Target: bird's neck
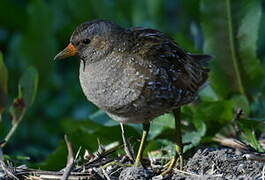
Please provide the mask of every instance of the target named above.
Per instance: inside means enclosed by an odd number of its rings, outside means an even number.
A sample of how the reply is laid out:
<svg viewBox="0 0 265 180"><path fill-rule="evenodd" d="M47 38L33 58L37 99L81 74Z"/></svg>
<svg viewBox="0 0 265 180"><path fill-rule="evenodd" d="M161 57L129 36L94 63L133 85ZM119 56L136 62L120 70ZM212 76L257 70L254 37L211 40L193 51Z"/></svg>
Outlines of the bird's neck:
<svg viewBox="0 0 265 180"><path fill-rule="evenodd" d="M121 68L122 62L121 63L122 59L121 60L119 56L115 56L115 53L111 53L99 60L94 62L80 61L80 74L85 74L88 76L97 77L101 77L101 79L108 79L108 78L113 76L113 74L117 73L119 68Z"/></svg>

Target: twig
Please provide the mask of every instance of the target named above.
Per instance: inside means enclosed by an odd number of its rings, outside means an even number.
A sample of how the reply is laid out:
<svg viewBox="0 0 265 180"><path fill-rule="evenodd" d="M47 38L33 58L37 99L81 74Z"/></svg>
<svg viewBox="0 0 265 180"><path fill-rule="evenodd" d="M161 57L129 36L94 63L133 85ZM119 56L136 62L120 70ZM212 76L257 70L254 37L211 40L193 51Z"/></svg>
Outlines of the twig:
<svg viewBox="0 0 265 180"><path fill-rule="evenodd" d="M238 125L238 121L239 121L243 113L243 110L239 108L236 110L236 113L232 121L233 126L235 131L235 135L233 136L238 137L241 131Z"/></svg>
<svg viewBox="0 0 265 180"><path fill-rule="evenodd" d="M66 178L69 180L76 180L85 179L89 179L89 176L85 175L84 175L80 173L79 177L78 175L68 175L70 176ZM48 175L40 175L41 180L42 179L49 180L59 180L60 178L60 176L56 175L50 175L46 174Z"/></svg>
<svg viewBox="0 0 265 180"><path fill-rule="evenodd" d="M42 180L40 177L32 175L23 177L25 180Z"/></svg>
<svg viewBox="0 0 265 180"><path fill-rule="evenodd" d="M265 180L265 166L263 166L262 171L261 179L264 180Z"/></svg>
<svg viewBox="0 0 265 180"><path fill-rule="evenodd" d="M75 156L74 161L76 161L80 154L82 147L80 146Z"/></svg>
<svg viewBox="0 0 265 180"><path fill-rule="evenodd" d="M118 145L110 149L105 151L104 153L100 154L100 156L95 156L97 157L85 164L86 167L88 167L93 164L101 160L111 154L116 151L122 147L122 145ZM108 160L107 160L108 162L110 161Z"/></svg>
<svg viewBox="0 0 265 180"><path fill-rule="evenodd" d="M242 113L243 115L243 110L239 108L236 110L236 114L232 122L234 122L238 121L241 117Z"/></svg>
<svg viewBox="0 0 265 180"><path fill-rule="evenodd" d="M86 149L85 148L85 152L83 156L83 159L88 161L89 162L95 158L96 156L91 152Z"/></svg>
<svg viewBox="0 0 265 180"><path fill-rule="evenodd" d="M110 176L111 176L116 173L122 170L124 168L122 167L118 168L114 171L112 172L111 172Z"/></svg>
<svg viewBox="0 0 265 180"><path fill-rule="evenodd" d="M18 119L13 121L16 123L12 124L12 127L9 131L5 138L3 144L2 142L1 147L4 147L10 139L16 130L18 126L22 120L25 114L26 110L26 108L23 108L23 109Z"/></svg>
<svg viewBox="0 0 265 180"><path fill-rule="evenodd" d="M4 146L3 145L7 142L4 140L3 140L1 141L0 142L0 148Z"/></svg>
<svg viewBox="0 0 265 180"><path fill-rule="evenodd" d="M96 153L95 152L96 156L101 156L101 154L102 154L106 151L105 146L102 145L99 138L97 138L98 145L98 149Z"/></svg>
<svg viewBox="0 0 265 180"><path fill-rule="evenodd" d="M249 160L253 160L258 161L265 162L265 154L263 153L247 153L249 154L245 154L242 156Z"/></svg>
<svg viewBox="0 0 265 180"><path fill-rule="evenodd" d="M120 123L122 133L122 137L124 146L124 149L127 155L131 161L134 161L135 159L135 154L131 145L125 136L125 134L124 127L122 123Z"/></svg>
<svg viewBox="0 0 265 180"><path fill-rule="evenodd" d="M233 138L227 138L220 135L217 135L217 136L213 138L213 140L225 146L240 150L241 151L245 151L249 152L254 151L253 148L252 148L241 141L238 140Z"/></svg>
<svg viewBox="0 0 265 180"><path fill-rule="evenodd" d="M33 169L15 168L16 172L17 171L16 175L19 176L27 176L33 174L36 176L41 178L42 179L53 180L58 179L56 180L60 180L63 174L63 172L57 171L49 171ZM93 176L91 173L87 172L70 172L72 173L68 176L68 180L77 180L81 179L90 178Z"/></svg>
<svg viewBox="0 0 265 180"><path fill-rule="evenodd" d="M189 172L181 170L175 169L173 170L176 172L183 173L184 174L197 177L200 177L201 175L196 174Z"/></svg>
<svg viewBox="0 0 265 180"><path fill-rule="evenodd" d="M6 174L8 176L12 178L13 179L18 180L20 179L16 177L9 168L5 165L3 161L0 162L0 163L3 170Z"/></svg>
<svg viewBox="0 0 265 180"><path fill-rule="evenodd" d="M0 146L0 164L2 168L6 175L14 179L18 180L18 179L6 165L5 166L4 160L2 148Z"/></svg>
<svg viewBox="0 0 265 180"><path fill-rule="evenodd" d="M67 147L68 152L67 165L64 172L62 177L61 180L67 180L70 174L74 164L74 156L72 144L70 143L67 137L67 135L64 136Z"/></svg>
<svg viewBox="0 0 265 180"><path fill-rule="evenodd" d="M102 170L103 174L106 178L107 180L111 180L111 179L107 173L104 168L99 168Z"/></svg>
<svg viewBox="0 0 265 180"><path fill-rule="evenodd" d="M104 158L118 149L122 147L121 145L118 145L106 151L94 160L93 160L84 166L76 168L72 172L75 160L78 156L78 152L76 156L74 156L74 155L72 146L67 137L65 137L66 145L67 143L68 154L68 158L66 167L65 167L63 172L61 171L48 171L33 169L22 167L10 168L6 166L3 169L7 176L11 177L11 179L19 179L23 177L28 177L32 175L32 174L37 177L41 179L53 180L58 179L56 180L63 179L73 180L86 179L93 178L100 179L98 174L97 173L95 174L91 172L88 172L87 170L92 170L92 168L97 166L99 167L103 164L109 163L113 159L102 159ZM81 170L85 167L86 171L85 172ZM1 165L0 163L0 167L1 169ZM80 170L83 172L79 172Z"/></svg>

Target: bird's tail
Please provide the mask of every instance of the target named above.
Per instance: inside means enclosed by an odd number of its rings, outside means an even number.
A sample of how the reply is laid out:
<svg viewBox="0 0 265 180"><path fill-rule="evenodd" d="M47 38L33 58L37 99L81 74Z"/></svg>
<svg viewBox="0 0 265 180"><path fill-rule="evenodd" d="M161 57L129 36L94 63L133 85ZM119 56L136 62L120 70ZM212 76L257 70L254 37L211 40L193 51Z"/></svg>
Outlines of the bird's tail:
<svg viewBox="0 0 265 180"><path fill-rule="evenodd" d="M197 65L202 66L200 67L199 67L195 65L193 71L194 69L194 74L197 74L199 78L198 77L196 83L198 88L197 91L197 92L199 91L206 86L208 77L209 70L208 67L209 60L213 59L212 58L212 56L204 54L189 54L189 55Z"/></svg>
<svg viewBox="0 0 265 180"><path fill-rule="evenodd" d="M193 58L198 63L202 66L205 67L209 66L208 65L209 59L210 61L213 57L209 55L203 54L189 54L189 56Z"/></svg>

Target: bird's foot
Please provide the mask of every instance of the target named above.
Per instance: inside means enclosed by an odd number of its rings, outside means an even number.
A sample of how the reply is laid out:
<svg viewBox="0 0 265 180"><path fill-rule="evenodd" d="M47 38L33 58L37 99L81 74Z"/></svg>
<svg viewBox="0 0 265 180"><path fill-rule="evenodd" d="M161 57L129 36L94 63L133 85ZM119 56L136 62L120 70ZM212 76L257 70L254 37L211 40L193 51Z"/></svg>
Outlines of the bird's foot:
<svg viewBox="0 0 265 180"><path fill-rule="evenodd" d="M135 161L133 166L138 167L139 167L143 164L141 164L141 160L138 156Z"/></svg>
<svg viewBox="0 0 265 180"><path fill-rule="evenodd" d="M175 155L165 166L166 169L159 175L164 176L172 172L172 171L176 165L178 161L179 169L180 170L184 169L183 168L183 158L181 154L180 156L179 154L178 159Z"/></svg>

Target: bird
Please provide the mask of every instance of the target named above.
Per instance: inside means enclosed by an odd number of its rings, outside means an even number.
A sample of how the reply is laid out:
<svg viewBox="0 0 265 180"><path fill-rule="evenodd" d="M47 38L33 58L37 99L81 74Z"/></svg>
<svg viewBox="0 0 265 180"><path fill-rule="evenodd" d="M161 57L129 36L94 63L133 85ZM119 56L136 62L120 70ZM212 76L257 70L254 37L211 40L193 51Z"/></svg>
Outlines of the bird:
<svg viewBox="0 0 265 180"><path fill-rule="evenodd" d="M150 122L155 118L166 113L173 112L175 117L176 135L175 139L176 147L176 151L175 155L169 163L167 172L171 172L179 158L181 168L183 163L182 161L183 148L181 134L180 111L181 106L191 103L198 97L198 93L207 81L209 69L207 67L208 62L212 56L205 54L193 54L186 51L173 39L164 33L156 29L141 27L124 28L108 20L91 20L83 23L76 28L72 34L68 46L55 56L54 60L64 59L71 56L77 56L80 60L79 77L82 90L87 99L98 107L114 120L119 121L124 132L123 124L133 123L138 124L143 124L143 132L137 155L135 159L134 166L141 166L143 153L150 127Z"/></svg>

